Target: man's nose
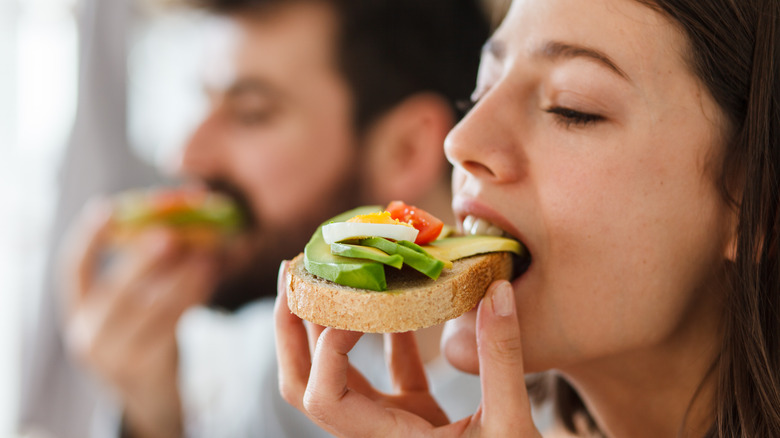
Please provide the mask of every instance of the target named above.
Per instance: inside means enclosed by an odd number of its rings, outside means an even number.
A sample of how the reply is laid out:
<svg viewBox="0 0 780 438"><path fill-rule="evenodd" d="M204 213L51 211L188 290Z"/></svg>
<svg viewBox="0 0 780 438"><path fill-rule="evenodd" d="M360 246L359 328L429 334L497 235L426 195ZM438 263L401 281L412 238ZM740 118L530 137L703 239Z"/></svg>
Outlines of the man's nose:
<svg viewBox="0 0 780 438"><path fill-rule="evenodd" d="M220 172L221 161L220 144L220 139L218 125L213 114L206 117L195 130L183 146L174 165L177 174L184 176L190 176L202 178L207 178L217 176Z"/></svg>

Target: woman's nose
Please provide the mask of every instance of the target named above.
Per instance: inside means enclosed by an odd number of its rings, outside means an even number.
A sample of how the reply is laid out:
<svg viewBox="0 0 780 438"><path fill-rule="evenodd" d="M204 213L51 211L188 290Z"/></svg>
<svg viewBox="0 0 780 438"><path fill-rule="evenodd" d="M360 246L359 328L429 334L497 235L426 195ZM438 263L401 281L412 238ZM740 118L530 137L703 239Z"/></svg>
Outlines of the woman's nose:
<svg viewBox="0 0 780 438"><path fill-rule="evenodd" d="M486 95L461 121L449 134L445 141L445 154L452 164L475 177L497 183L512 183L522 177L524 164L521 145L522 137L515 134L522 129L522 120L502 110L502 98L494 91Z"/></svg>

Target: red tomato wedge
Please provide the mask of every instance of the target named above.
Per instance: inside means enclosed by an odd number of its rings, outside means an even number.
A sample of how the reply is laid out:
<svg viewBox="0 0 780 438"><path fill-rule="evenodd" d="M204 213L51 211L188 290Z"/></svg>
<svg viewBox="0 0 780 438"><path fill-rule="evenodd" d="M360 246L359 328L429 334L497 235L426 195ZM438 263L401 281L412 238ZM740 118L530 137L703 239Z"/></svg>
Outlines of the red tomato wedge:
<svg viewBox="0 0 780 438"><path fill-rule="evenodd" d="M205 191L193 189L166 189L154 194L150 199L150 208L156 215L163 216L177 212L186 210L197 206L202 202L206 195Z"/></svg>
<svg viewBox="0 0 780 438"><path fill-rule="evenodd" d="M429 213L419 208L408 205L401 201L393 201L387 206L386 210L390 213L392 218L404 222L408 223L417 229L419 233L414 243L420 245L424 245L431 242L437 238L441 232L443 227L443 222Z"/></svg>

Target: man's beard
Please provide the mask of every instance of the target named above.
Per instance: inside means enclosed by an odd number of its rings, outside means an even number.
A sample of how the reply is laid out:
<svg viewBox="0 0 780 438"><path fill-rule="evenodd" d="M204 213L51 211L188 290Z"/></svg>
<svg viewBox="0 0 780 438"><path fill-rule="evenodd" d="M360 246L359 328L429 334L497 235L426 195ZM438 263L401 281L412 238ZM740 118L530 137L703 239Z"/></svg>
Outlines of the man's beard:
<svg viewBox="0 0 780 438"><path fill-rule="evenodd" d="M271 228L263 224L262 218L256 216L253 212L249 198L244 191L225 180L214 180L207 183L211 189L228 195L234 198L247 219L247 230L253 241L252 253L250 259L243 269L239 269L222 279L212 295L208 306L233 311L254 300L276 296L277 292L277 274L281 262L292 258L302 251L304 246L318 226L326 220L347 209L357 206L360 196L355 189L358 181L358 172L353 172L347 176L333 189L323 195L323 199L328 199L327 209L308 216L286 226Z"/></svg>

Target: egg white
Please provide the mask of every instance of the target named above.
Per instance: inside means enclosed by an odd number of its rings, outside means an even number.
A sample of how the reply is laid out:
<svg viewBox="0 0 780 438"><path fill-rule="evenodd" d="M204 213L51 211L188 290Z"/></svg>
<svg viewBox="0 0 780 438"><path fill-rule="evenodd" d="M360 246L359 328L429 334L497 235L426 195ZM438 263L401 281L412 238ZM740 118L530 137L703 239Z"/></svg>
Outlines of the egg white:
<svg viewBox="0 0 780 438"><path fill-rule="evenodd" d="M347 222L337 222L323 226L322 229L323 238L327 244L331 244L352 239L374 237L382 237L395 240L406 240L414 242L419 232L416 228L403 225Z"/></svg>

